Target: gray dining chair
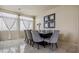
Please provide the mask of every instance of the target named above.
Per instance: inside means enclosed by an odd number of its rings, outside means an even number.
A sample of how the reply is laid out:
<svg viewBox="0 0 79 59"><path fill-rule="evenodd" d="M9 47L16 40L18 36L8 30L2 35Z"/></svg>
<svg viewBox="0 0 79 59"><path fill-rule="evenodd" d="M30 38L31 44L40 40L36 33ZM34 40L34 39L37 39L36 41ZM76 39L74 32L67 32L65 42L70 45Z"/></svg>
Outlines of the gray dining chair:
<svg viewBox="0 0 79 59"><path fill-rule="evenodd" d="M39 43L43 41L43 37L42 39L37 31L31 31L33 39L33 46L35 42L36 43L38 44L38 50L39 48Z"/></svg>
<svg viewBox="0 0 79 59"><path fill-rule="evenodd" d="M25 34L25 38L26 42L30 44L31 46L33 41L31 30L24 30Z"/></svg>
<svg viewBox="0 0 79 59"><path fill-rule="evenodd" d="M57 49L58 47L57 43L59 36L59 30L54 30L54 32L50 38L44 39L44 41L51 44L53 48L53 44L57 45L56 46Z"/></svg>

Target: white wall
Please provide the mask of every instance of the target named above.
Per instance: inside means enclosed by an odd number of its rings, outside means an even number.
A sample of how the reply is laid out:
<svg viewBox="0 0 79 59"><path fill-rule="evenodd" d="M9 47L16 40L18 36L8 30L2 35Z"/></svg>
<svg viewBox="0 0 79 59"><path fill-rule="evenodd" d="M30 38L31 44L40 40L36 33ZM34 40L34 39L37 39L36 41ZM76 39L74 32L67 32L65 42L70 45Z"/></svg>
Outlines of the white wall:
<svg viewBox="0 0 79 59"><path fill-rule="evenodd" d="M66 38L67 36L66 40L69 39L74 40L78 39L79 31L79 6L60 6L58 7L57 7L53 9L53 8L50 10L43 12L42 13L42 14L36 17L36 24L39 23L40 21L41 25L41 29L45 29L43 27L43 17L50 14L55 13L56 13L56 29L58 29L62 32L61 33L65 35ZM36 29L38 29L37 25L36 25Z"/></svg>

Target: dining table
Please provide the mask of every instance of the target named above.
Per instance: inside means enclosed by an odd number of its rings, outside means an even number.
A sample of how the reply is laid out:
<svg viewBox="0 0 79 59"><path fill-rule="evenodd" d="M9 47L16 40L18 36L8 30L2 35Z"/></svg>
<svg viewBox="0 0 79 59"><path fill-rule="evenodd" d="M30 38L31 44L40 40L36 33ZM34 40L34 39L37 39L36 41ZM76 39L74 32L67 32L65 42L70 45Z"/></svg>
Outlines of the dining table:
<svg viewBox="0 0 79 59"><path fill-rule="evenodd" d="M39 33L40 37L45 38L43 39L47 38L50 38L53 33Z"/></svg>

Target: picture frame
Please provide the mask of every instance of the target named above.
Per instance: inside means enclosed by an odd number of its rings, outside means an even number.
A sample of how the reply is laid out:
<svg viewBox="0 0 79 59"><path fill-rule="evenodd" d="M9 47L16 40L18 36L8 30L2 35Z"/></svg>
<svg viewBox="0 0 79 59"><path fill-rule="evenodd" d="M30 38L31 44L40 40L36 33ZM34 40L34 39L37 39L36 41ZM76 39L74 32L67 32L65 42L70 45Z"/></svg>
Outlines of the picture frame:
<svg viewBox="0 0 79 59"><path fill-rule="evenodd" d="M44 17L44 28L55 28L55 13L45 16Z"/></svg>
<svg viewBox="0 0 79 59"><path fill-rule="evenodd" d="M55 22L50 22L49 24L49 28L55 28Z"/></svg>
<svg viewBox="0 0 79 59"><path fill-rule="evenodd" d="M51 21L55 21L55 12L54 14L50 14L49 17L50 22Z"/></svg>
<svg viewBox="0 0 79 59"><path fill-rule="evenodd" d="M48 28L49 27L48 23L44 23L44 28Z"/></svg>
<svg viewBox="0 0 79 59"><path fill-rule="evenodd" d="M46 17L45 15L44 20L46 22L49 20L47 15Z"/></svg>

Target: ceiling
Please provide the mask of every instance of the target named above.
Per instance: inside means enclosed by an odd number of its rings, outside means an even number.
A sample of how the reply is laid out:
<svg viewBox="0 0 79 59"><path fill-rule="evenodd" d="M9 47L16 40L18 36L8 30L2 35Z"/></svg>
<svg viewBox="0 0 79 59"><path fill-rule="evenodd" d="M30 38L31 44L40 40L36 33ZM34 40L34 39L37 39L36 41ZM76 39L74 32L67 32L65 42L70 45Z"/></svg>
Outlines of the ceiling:
<svg viewBox="0 0 79 59"><path fill-rule="evenodd" d="M43 12L53 8L57 7L57 5L0 5L0 8L4 8L3 9L12 11L16 12L20 12L26 15L36 16Z"/></svg>

